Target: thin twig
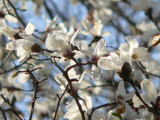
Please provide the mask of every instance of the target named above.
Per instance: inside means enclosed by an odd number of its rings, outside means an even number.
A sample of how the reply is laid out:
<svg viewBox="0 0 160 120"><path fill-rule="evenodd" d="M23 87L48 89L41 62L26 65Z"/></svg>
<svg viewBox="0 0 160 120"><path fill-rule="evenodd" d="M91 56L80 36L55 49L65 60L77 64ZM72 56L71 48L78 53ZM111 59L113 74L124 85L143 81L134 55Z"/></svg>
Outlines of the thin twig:
<svg viewBox="0 0 160 120"><path fill-rule="evenodd" d="M16 115L19 120L23 120L23 119L18 113L15 108L10 102L8 99L3 96L3 94L1 94L1 97L4 101L5 102L9 105L12 109L11 109L13 114Z"/></svg>
<svg viewBox="0 0 160 120"><path fill-rule="evenodd" d="M58 101L55 113L53 120L56 120L56 118L58 111L59 106L62 99L68 89L69 86L67 85L64 91L61 96L57 95L58 97Z"/></svg>
<svg viewBox="0 0 160 120"><path fill-rule="evenodd" d="M98 109L105 107L108 107L116 104L116 102L112 102L114 103L109 103L98 106L92 109L92 110L88 117L88 120L92 120L92 116L94 112Z"/></svg>
<svg viewBox="0 0 160 120"><path fill-rule="evenodd" d="M29 120L32 120L32 118L35 106L36 101L38 97L37 98L37 94L39 86L39 82L35 77L32 72L32 70L31 72L28 68L27 70L28 74L31 76L33 85L33 91L34 91L31 105L31 109L30 113Z"/></svg>
<svg viewBox="0 0 160 120"><path fill-rule="evenodd" d="M0 110L4 119L5 120L7 120L7 118L4 110L0 107Z"/></svg>
<svg viewBox="0 0 160 120"><path fill-rule="evenodd" d="M19 21L23 26L24 28L26 25L26 24L23 20L19 15L16 8L10 0L7 0L9 4L13 9L17 18Z"/></svg>

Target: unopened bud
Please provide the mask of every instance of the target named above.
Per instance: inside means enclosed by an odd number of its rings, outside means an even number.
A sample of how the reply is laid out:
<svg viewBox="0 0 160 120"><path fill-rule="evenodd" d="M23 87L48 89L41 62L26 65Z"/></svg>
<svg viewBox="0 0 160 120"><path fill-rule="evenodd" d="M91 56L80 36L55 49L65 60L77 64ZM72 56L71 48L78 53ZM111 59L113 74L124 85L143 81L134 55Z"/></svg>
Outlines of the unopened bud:
<svg viewBox="0 0 160 120"><path fill-rule="evenodd" d="M130 64L127 62L125 62L122 67L121 70L120 74L119 72L121 78L129 78L132 72L132 68Z"/></svg>

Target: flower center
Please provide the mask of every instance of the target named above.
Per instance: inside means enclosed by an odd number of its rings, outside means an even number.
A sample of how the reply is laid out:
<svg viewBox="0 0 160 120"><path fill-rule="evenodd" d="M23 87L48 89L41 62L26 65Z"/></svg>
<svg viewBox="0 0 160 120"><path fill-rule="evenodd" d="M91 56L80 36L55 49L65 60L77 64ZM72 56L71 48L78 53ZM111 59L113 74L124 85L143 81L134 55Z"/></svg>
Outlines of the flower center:
<svg viewBox="0 0 160 120"><path fill-rule="evenodd" d="M138 59L138 55L137 54L133 54L132 57L132 59Z"/></svg>

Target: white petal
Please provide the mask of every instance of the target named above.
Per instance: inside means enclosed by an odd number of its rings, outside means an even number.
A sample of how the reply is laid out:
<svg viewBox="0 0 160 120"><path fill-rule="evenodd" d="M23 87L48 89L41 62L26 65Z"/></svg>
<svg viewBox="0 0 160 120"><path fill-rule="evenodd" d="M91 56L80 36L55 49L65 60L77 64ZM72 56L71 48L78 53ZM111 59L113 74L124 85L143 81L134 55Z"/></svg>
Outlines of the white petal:
<svg viewBox="0 0 160 120"><path fill-rule="evenodd" d="M97 21L99 22L95 22L94 26L92 30L94 30L91 32L95 35L100 36L102 31L103 25L102 26L101 21Z"/></svg>
<svg viewBox="0 0 160 120"><path fill-rule="evenodd" d="M24 55L22 56L18 59L18 62L22 63L29 57Z"/></svg>
<svg viewBox="0 0 160 120"><path fill-rule="evenodd" d="M16 45L16 43L17 42L13 41L6 44L6 49L10 50L14 50Z"/></svg>
<svg viewBox="0 0 160 120"><path fill-rule="evenodd" d="M80 31L80 28L78 28L73 35L70 40L70 44L73 44L74 41L78 35Z"/></svg>
<svg viewBox="0 0 160 120"><path fill-rule="evenodd" d="M103 69L108 70L113 70L112 67L111 57L110 56L108 57L101 57L98 61L98 66Z"/></svg>
<svg viewBox="0 0 160 120"><path fill-rule="evenodd" d="M134 54L138 56L138 58L136 59L141 60L149 60L150 58L150 54L148 53L148 49L143 47L137 47L139 48L135 48L133 52L133 56Z"/></svg>
<svg viewBox="0 0 160 120"><path fill-rule="evenodd" d="M131 108L129 104L125 102L124 105L125 103L126 112L125 113L127 118L131 120L134 120L135 118L138 119L142 117L138 114L137 115L137 111L136 113L133 108Z"/></svg>
<svg viewBox="0 0 160 120"><path fill-rule="evenodd" d="M47 37L46 41L45 42L45 47L50 50L55 50L52 45L52 35L50 33Z"/></svg>
<svg viewBox="0 0 160 120"><path fill-rule="evenodd" d="M65 89L65 88L67 85L67 81L63 75L64 74L59 74L55 76L55 80L61 85L61 89Z"/></svg>
<svg viewBox="0 0 160 120"><path fill-rule="evenodd" d="M17 23L18 22L17 18L10 15L5 15L5 19L10 22L13 23Z"/></svg>
<svg viewBox="0 0 160 120"><path fill-rule="evenodd" d="M132 101L134 105L134 107L139 107L140 105L144 105L143 104L139 98L138 98L135 94L132 100Z"/></svg>
<svg viewBox="0 0 160 120"><path fill-rule="evenodd" d="M106 36L110 36L112 34L109 32L105 32L101 35L105 37Z"/></svg>
<svg viewBox="0 0 160 120"><path fill-rule="evenodd" d="M35 28L35 26L33 24L29 23L28 23L25 29L26 34L29 35L33 33Z"/></svg>
<svg viewBox="0 0 160 120"><path fill-rule="evenodd" d="M117 97L120 96L125 96L126 95L126 91L124 87L124 82L122 81L120 81L118 86Z"/></svg>
<svg viewBox="0 0 160 120"><path fill-rule="evenodd" d="M151 99L149 100L155 103L157 96L157 91L154 85L151 80L146 79L142 81L141 84L142 89L146 92L147 96Z"/></svg>
<svg viewBox="0 0 160 120"><path fill-rule="evenodd" d="M126 39L128 42L131 48L137 48L139 45L136 39L136 37L132 36L127 36Z"/></svg>
<svg viewBox="0 0 160 120"><path fill-rule="evenodd" d="M97 43L97 45L95 49L96 54L99 56L101 56L107 53L106 46L106 40L102 39Z"/></svg>

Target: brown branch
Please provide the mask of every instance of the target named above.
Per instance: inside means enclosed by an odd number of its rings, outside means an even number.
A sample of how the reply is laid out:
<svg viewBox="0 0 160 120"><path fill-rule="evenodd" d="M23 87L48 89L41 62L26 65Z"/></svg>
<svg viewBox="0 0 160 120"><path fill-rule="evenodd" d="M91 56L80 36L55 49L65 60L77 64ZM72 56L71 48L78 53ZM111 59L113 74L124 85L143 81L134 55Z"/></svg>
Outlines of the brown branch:
<svg viewBox="0 0 160 120"><path fill-rule="evenodd" d="M56 120L57 112L58 114L58 109L60 105L60 103L63 97L67 91L69 86L67 85L64 91L61 96L57 95L58 97L58 101L55 113L53 120Z"/></svg>
<svg viewBox="0 0 160 120"><path fill-rule="evenodd" d="M14 11L17 18L24 28L26 25L26 24L23 20L19 15L16 8L10 0L7 0L7 1Z"/></svg>
<svg viewBox="0 0 160 120"><path fill-rule="evenodd" d="M27 63L26 62L30 59L30 57L27 59L22 63L8 70L3 71L5 72L0 72L0 75L4 74L8 74L8 73L13 71L14 70L18 69L19 68L23 65Z"/></svg>
<svg viewBox="0 0 160 120"><path fill-rule="evenodd" d="M66 69L65 72L68 73L68 71L72 69L73 68L80 66L88 65L92 65L96 63L94 62L93 62L87 61L89 62L75 64Z"/></svg>
<svg viewBox="0 0 160 120"><path fill-rule="evenodd" d="M32 70L31 72L28 68L27 71L30 76L31 76L33 87L33 91L34 91L31 105L31 109L30 113L29 120L32 120L32 118L35 106L36 101L38 97L37 96L39 86L39 82L35 77L32 72Z"/></svg>
<svg viewBox="0 0 160 120"><path fill-rule="evenodd" d="M70 94L74 99L75 100L79 110L81 114L82 120L85 120L85 117L84 112L81 105L79 101L79 98L76 91L74 90L71 79L69 78L68 71L73 68L76 67L76 66L86 65L89 63L81 64L80 63L77 65L77 64L70 67L64 71L57 63L55 60L55 64L58 69L62 72L64 77L65 77L67 81L71 91Z"/></svg>
<svg viewBox="0 0 160 120"><path fill-rule="evenodd" d="M11 110L14 115L16 115L19 120L23 120L23 119L18 113L14 106L12 105L8 99L3 96L3 94L1 94L1 96L5 103L6 102L11 108Z"/></svg>
<svg viewBox="0 0 160 120"><path fill-rule="evenodd" d="M20 91L27 92L32 92L34 90L27 90L13 86L3 86L2 84L1 88L4 88L8 90L9 91L17 91L22 92Z"/></svg>
<svg viewBox="0 0 160 120"><path fill-rule="evenodd" d="M109 103L98 106L92 109L92 110L88 117L88 120L92 120L92 116L94 112L98 109L105 107L108 107L116 104L116 102L112 102L114 103Z"/></svg>
<svg viewBox="0 0 160 120"><path fill-rule="evenodd" d="M0 107L0 110L4 119L5 120L7 120L7 118L4 110Z"/></svg>

